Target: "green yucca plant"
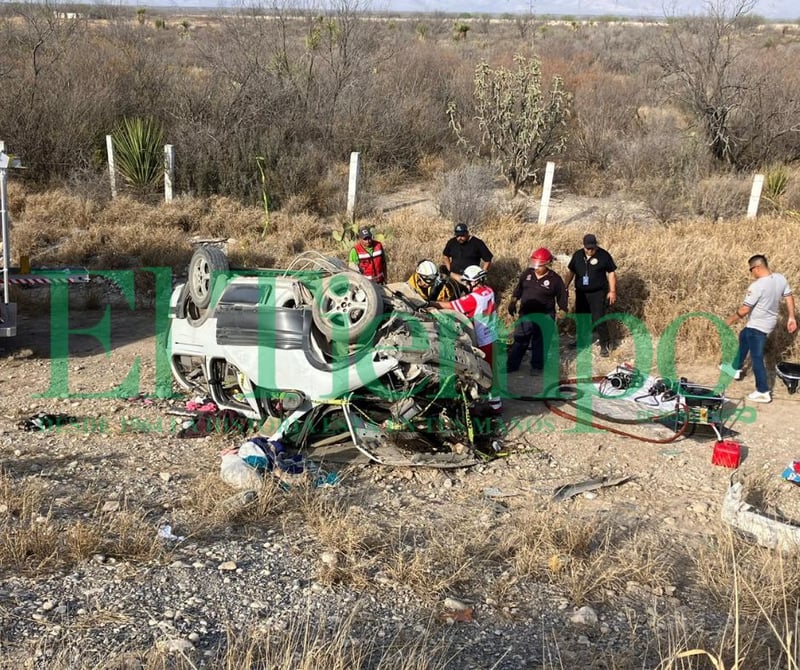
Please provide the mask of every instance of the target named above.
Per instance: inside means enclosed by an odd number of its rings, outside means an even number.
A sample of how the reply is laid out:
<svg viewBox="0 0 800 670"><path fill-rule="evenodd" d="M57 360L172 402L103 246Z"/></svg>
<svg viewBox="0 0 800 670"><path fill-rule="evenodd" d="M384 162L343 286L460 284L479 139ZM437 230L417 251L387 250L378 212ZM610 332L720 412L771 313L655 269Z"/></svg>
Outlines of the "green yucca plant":
<svg viewBox="0 0 800 670"><path fill-rule="evenodd" d="M162 128L153 118L124 118L112 134L117 171L121 174L127 183L134 187L145 188L155 184L161 179L163 170L163 153L164 137Z"/></svg>
<svg viewBox="0 0 800 670"><path fill-rule="evenodd" d="M764 197L773 204L777 204L780 199L786 192L789 180L789 171L786 165L777 164L768 168L765 176L764 185Z"/></svg>

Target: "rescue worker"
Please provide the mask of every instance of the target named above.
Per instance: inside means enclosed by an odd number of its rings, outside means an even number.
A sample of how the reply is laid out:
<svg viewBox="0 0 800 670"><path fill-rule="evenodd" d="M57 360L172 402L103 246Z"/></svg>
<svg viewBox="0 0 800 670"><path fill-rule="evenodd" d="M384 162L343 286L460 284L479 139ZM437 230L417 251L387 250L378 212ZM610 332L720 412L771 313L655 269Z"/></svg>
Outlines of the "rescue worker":
<svg viewBox="0 0 800 670"><path fill-rule="evenodd" d="M418 265L415 271L407 281L408 285L422 298L427 301L451 301L460 294L446 271L443 277L440 270L431 260L423 260Z"/></svg>
<svg viewBox="0 0 800 670"><path fill-rule="evenodd" d="M493 289L486 284L487 275L484 269L477 265L470 265L461 274L461 280L470 293L452 301L434 301L430 304L441 309L451 309L463 314L472 320L474 327L477 346L484 354L486 360L492 368L494 377L493 354L493 345L497 338L497 320L495 296ZM501 397L492 394L493 389L488 399L489 408L496 416L503 412Z"/></svg>
<svg viewBox="0 0 800 670"><path fill-rule="evenodd" d="M519 308L520 317L535 314L543 314L555 321L557 308L565 312L568 307L568 298L565 284L561 276L549 267L554 259L552 253L546 248L542 247L531 253L530 265L521 275L512 293L512 299L508 309L511 316L516 316ZM516 324L513 335L513 343L508 353L507 372L514 372L518 370L527 349L531 348L531 371L535 374L543 369L546 349L542 330L536 319L522 318Z"/></svg>
<svg viewBox="0 0 800 670"><path fill-rule="evenodd" d="M583 238L583 246L574 253L569 263L565 282L567 289L575 278L575 313L580 314L591 314L593 325L606 314L609 307L615 304L617 297L616 291L617 283L616 271L617 267L610 253L599 246L595 234L586 234ZM595 326L600 347L599 354L603 357L609 357L610 337L608 324L603 322Z"/></svg>
<svg viewBox="0 0 800 670"><path fill-rule="evenodd" d="M350 251L348 262L351 268L379 284L385 284L387 280L387 263L385 254L382 244L374 239L370 227L362 227L359 232L359 240Z"/></svg>

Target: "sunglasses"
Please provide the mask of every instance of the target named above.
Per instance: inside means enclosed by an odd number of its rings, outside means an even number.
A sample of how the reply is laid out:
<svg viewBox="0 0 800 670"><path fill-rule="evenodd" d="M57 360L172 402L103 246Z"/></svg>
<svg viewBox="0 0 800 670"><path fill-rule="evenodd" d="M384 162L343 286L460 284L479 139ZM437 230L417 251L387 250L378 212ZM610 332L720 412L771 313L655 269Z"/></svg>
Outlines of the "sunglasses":
<svg viewBox="0 0 800 670"><path fill-rule="evenodd" d="M758 267L760 267L755 265L750 267L749 266L749 271L751 272Z"/></svg>

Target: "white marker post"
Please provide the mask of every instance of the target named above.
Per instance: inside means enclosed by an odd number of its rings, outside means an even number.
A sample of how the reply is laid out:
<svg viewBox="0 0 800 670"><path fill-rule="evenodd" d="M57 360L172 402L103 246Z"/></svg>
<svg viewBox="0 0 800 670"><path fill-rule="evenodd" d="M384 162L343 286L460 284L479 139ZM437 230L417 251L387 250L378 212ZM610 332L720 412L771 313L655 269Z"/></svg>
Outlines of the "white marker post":
<svg viewBox="0 0 800 670"><path fill-rule="evenodd" d="M347 213L348 217L353 221L357 199L357 193L360 170L360 152L352 152L350 157L349 180L348 184Z"/></svg>
<svg viewBox="0 0 800 670"><path fill-rule="evenodd" d="M112 198L116 198L117 194L116 186L115 163L114 159L113 140L111 135L106 135L106 141L109 170L109 175Z"/></svg>
<svg viewBox="0 0 800 670"><path fill-rule="evenodd" d="M173 199L173 189L174 171L175 155L174 146L170 144L164 145L164 187L165 201L170 203Z"/></svg>
<svg viewBox="0 0 800 670"><path fill-rule="evenodd" d="M760 201L761 194L763 186L764 178L764 174L755 174L748 205L747 214L747 218L756 218Z"/></svg>
<svg viewBox="0 0 800 670"><path fill-rule="evenodd" d="M2 276L3 296L2 305L0 305L0 337L14 337L17 331L16 304L9 301L9 276L10 254L10 242L7 200L7 172L9 168L22 168L21 162L17 158L7 155L4 151L0 151L0 226L2 238L2 253L3 263Z"/></svg>
<svg viewBox="0 0 800 670"><path fill-rule="evenodd" d="M546 168L538 219L538 223L542 224L546 223L553 179L555 166L554 162L547 161Z"/></svg>

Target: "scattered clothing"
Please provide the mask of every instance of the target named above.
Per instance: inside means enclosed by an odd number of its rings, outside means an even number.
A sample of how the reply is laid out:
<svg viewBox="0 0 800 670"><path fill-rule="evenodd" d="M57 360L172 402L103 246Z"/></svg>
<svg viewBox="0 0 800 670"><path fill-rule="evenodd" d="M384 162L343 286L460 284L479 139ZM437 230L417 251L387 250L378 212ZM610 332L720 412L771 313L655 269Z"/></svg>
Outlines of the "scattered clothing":
<svg viewBox="0 0 800 670"><path fill-rule="evenodd" d="M21 420L17 423L17 427L22 430L30 432L37 431L44 431L62 428L80 423L81 419L72 415L62 414L56 414L40 412L29 417Z"/></svg>
<svg viewBox="0 0 800 670"><path fill-rule="evenodd" d="M260 436L248 438L238 449L228 449L221 453L222 459L220 473L222 480L235 488L244 489L259 488L263 483L263 476L270 474L280 481L281 489L288 490L291 485L307 478L314 487L325 487L334 486L339 483L338 473L325 471L316 464L305 459L301 453L291 454L281 442Z"/></svg>

